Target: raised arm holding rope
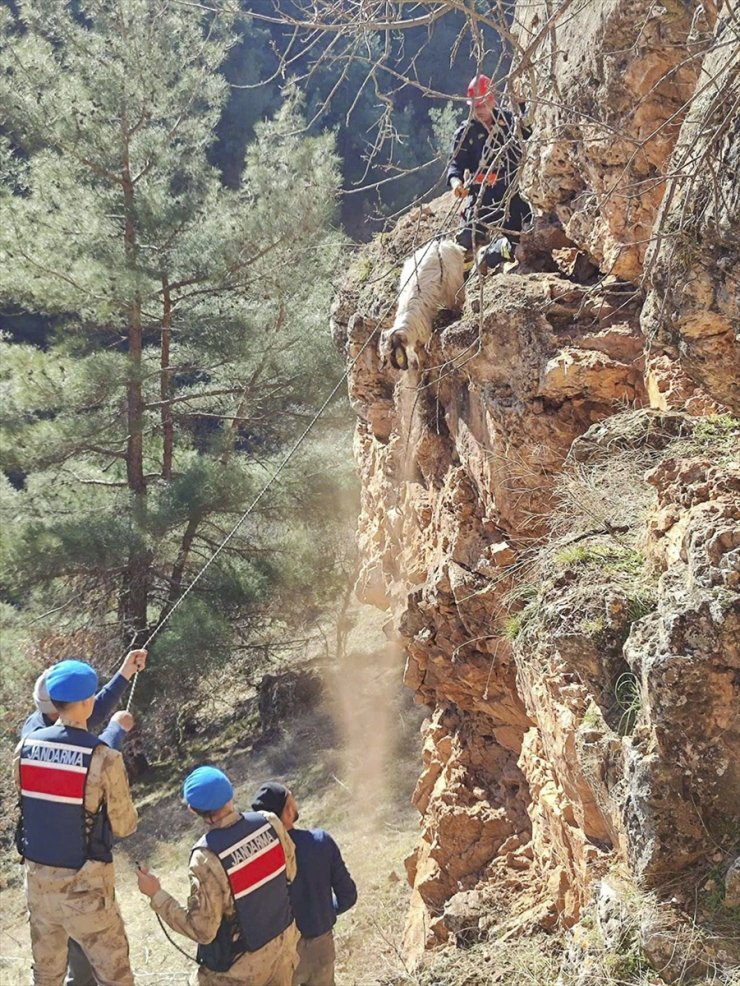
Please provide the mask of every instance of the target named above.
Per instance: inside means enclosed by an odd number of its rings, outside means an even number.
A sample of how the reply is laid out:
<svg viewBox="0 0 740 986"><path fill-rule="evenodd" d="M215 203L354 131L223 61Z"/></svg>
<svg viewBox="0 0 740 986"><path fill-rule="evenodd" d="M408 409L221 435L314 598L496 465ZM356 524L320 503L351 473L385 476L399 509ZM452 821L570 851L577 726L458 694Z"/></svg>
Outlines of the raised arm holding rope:
<svg viewBox="0 0 740 986"><path fill-rule="evenodd" d="M61 986L66 972L68 940L77 942L88 961L100 986L134 986L130 965L128 940L115 899L112 840L130 835L136 829L138 818L131 796L121 754L88 730L87 725L94 708L98 680L95 670L79 660L65 660L52 667L45 677L46 689L59 719L53 724L26 734L16 750L13 767L22 805L16 844L24 860L26 897L30 920L34 986Z"/></svg>
<svg viewBox="0 0 740 986"><path fill-rule="evenodd" d="M120 668L105 686L99 690L95 696L93 710L87 724L88 729L94 730L101 726L106 719L112 717L110 722L100 734L100 738L109 746L120 750L123 739L133 724L130 713L118 712L114 714L115 709L134 675L146 667L148 652L144 649L137 649L129 652L124 659ZM60 716L49 695L46 681L50 668L38 676L34 686L33 697L36 709L25 722L21 730L21 738L33 731L53 725Z"/></svg>
<svg viewBox="0 0 740 986"><path fill-rule="evenodd" d="M125 736L134 726L134 718L129 711L118 711L112 714L132 676L146 666L147 653L144 649L129 652L119 670L95 696L93 710L87 722L88 731L100 726L110 715L110 721L99 734L99 739L112 749L120 750ZM32 693L36 710L26 720L21 730L21 740L29 735L52 726L58 722L60 714L49 695L47 677L51 669L47 669L37 679ZM95 976L85 952L75 940L70 938L68 943L67 970L66 986L96 986Z"/></svg>

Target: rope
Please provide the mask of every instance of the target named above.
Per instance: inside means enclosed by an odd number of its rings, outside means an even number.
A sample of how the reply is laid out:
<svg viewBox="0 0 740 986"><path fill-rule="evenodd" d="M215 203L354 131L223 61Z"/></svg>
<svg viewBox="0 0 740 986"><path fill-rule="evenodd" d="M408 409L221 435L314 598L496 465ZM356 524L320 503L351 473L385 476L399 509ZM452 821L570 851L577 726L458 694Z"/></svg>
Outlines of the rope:
<svg viewBox="0 0 740 986"><path fill-rule="evenodd" d="M236 534L255 508L270 489L313 429L379 330L380 326L406 286L415 275L415 270L399 288L392 300L378 319L375 327L319 409L267 482L250 504L233 527L173 605L165 614L151 632L141 648L146 649L155 637L163 628L212 564ZM448 222L453 213L459 207L456 199L434 235L424 245L428 250L438 237L444 233ZM134 675L125 711L130 711L135 692L138 676L138 672Z"/></svg>
<svg viewBox="0 0 740 986"><path fill-rule="evenodd" d="M211 565L233 538L246 520L272 486L298 450L321 416L332 401L348 375L354 363L354 361L337 383L318 411L265 485L250 504L233 527L173 605L154 628L142 646L142 649L147 649L150 643L170 619ZM130 710L136 687L139 672L134 675L126 709ZM355 359L358 359L377 331L376 327L363 346Z"/></svg>
<svg viewBox="0 0 740 986"><path fill-rule="evenodd" d="M155 915L164 934L167 939L177 951L191 962L197 965L200 965L197 960L177 944L168 932L166 927L159 914L155 914Z"/></svg>

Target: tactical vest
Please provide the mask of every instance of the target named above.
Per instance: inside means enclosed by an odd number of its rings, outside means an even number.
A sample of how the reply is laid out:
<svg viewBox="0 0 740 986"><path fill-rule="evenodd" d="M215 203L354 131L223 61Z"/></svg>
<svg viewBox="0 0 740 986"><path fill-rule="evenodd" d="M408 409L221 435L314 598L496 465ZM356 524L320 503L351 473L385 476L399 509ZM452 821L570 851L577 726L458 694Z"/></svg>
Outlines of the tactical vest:
<svg viewBox="0 0 740 986"><path fill-rule="evenodd" d="M112 862L112 834L104 806L88 820L84 804L85 790L93 751L101 742L97 737L83 729L56 724L29 734L22 742L20 763L21 817L18 846L24 858L38 863L78 870L88 859Z"/></svg>
<svg viewBox="0 0 740 986"><path fill-rule="evenodd" d="M226 970L245 952L255 952L285 931L293 921L286 870L286 863L284 851L274 828L261 813L250 812L242 815L237 822L225 829L211 829L193 848L207 848L217 856L226 873L234 900L238 927L232 936L230 960ZM198 960L210 968L209 945L198 947ZM229 923L225 918L221 926Z"/></svg>

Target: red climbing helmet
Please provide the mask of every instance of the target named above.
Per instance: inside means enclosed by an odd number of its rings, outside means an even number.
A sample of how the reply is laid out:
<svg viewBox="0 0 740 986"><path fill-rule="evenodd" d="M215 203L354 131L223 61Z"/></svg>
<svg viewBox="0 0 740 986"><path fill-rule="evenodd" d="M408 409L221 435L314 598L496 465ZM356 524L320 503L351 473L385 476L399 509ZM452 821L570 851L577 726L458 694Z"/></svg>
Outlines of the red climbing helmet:
<svg viewBox="0 0 740 986"><path fill-rule="evenodd" d="M481 105L489 99L495 98L495 94L490 77L481 74L474 77L470 82L467 89L468 105L477 106Z"/></svg>

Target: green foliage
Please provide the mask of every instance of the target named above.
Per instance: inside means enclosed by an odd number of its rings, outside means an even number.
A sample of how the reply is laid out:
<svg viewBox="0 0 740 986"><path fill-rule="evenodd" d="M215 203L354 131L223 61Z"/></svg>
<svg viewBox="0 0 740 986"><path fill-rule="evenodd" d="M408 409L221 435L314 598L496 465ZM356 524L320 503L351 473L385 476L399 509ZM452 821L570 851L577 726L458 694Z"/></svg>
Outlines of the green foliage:
<svg viewBox="0 0 740 986"><path fill-rule="evenodd" d="M590 619L582 620L580 624L580 628L581 632L589 636L599 637L606 629L606 622L605 617L601 616Z"/></svg>
<svg viewBox="0 0 740 986"><path fill-rule="evenodd" d="M341 371L326 330L334 276L344 243L334 228L339 171L333 135L306 136L300 93L290 89L272 117L254 125L255 139L246 146L242 179L225 188L212 155L228 92L221 68L240 40L235 19L225 14L214 19L196 6L151 3L147 0L30 0L3 15L0 51L0 111L6 136L0 146L0 172L10 179L0 190L0 300L4 306L54 317L40 346L0 337L0 518L3 528L1 594L18 612L37 617L32 635L85 627L125 643L145 637L223 540L284 457ZM321 451L313 465L298 459L203 577L154 647L152 669L174 683L177 668L216 666L289 606L292 621L314 620L352 567L335 543L345 534L352 470L340 437L347 429L341 412L314 432Z"/></svg>
<svg viewBox="0 0 740 986"><path fill-rule="evenodd" d="M728 414L701 417L694 423L692 434L696 439L709 442L723 439L730 435L737 435L740 430L740 419Z"/></svg>
<svg viewBox="0 0 740 986"><path fill-rule="evenodd" d="M652 967L636 943L634 943L630 949L626 951L608 953L604 958L604 971L610 977L609 981L615 981L621 983L640 982L643 976L653 972Z"/></svg>
<svg viewBox="0 0 740 986"><path fill-rule="evenodd" d="M614 691L615 701L618 707L622 712L618 725L617 732L622 736L631 734L642 706L642 700L639 681L633 672L624 672L618 678L615 684Z"/></svg>
<svg viewBox="0 0 740 986"><path fill-rule="evenodd" d="M644 555L638 550L618 544L580 543L562 548L555 556L555 563L565 568L571 567L588 569L601 574L623 592L626 598L626 620L624 628L625 636L629 631L630 625L654 610L657 599L657 591L654 579L647 567ZM584 620L580 626L581 631L590 635L598 636L607 628L604 616L589 620Z"/></svg>
<svg viewBox="0 0 740 986"><path fill-rule="evenodd" d="M503 626L503 636L512 643L515 640L523 629L523 620L521 614L517 613L506 617Z"/></svg>
<svg viewBox="0 0 740 986"><path fill-rule="evenodd" d="M702 883L702 893L701 897L703 907L711 912L716 914L721 912L725 907L725 896L726 890L724 880L724 875L720 866L715 866L710 869Z"/></svg>
<svg viewBox="0 0 740 986"><path fill-rule="evenodd" d="M157 685L158 691L174 684L185 669L207 669L212 670L229 661L231 656L232 636L228 619L215 604L215 593L204 592L200 595L190 594L185 601L177 610L158 639L156 652L157 670ZM151 681L150 676L142 676L141 687L144 694Z"/></svg>
<svg viewBox="0 0 740 986"><path fill-rule="evenodd" d="M643 573L645 562L644 554L634 549L615 544L592 544L580 543L575 545L564 547L556 556L555 561L564 567L571 566L597 566L603 570L620 572L636 576Z"/></svg>
<svg viewBox="0 0 740 986"><path fill-rule="evenodd" d="M460 123L460 112L450 101L443 106L430 109L429 114L432 124L434 144L441 159L449 155L453 143L454 132Z"/></svg>
<svg viewBox="0 0 740 986"><path fill-rule="evenodd" d="M695 455L711 456L718 464L728 464L736 461L740 450L740 419L729 414L705 416L693 421L690 433L675 440L672 445L676 453L684 456Z"/></svg>
<svg viewBox="0 0 740 986"><path fill-rule="evenodd" d="M524 583L507 595L507 602L512 606L520 605L519 609L505 618L503 625L503 636L512 643L534 627L540 608L540 601L538 587L531 583Z"/></svg>
<svg viewBox="0 0 740 986"><path fill-rule="evenodd" d="M710 868L697 887L697 903L703 920L709 927L715 939L737 942L740 931L740 907L727 906L726 897L726 887L725 880L728 862L734 861L734 850L727 860Z"/></svg>
<svg viewBox="0 0 740 986"><path fill-rule="evenodd" d="M0 636L0 660L4 669L0 684L0 716L5 724L13 722L18 708L25 708L28 702L27 677L27 656L24 651L26 631L22 617L17 608L6 602L0 602L0 621L4 631Z"/></svg>
<svg viewBox="0 0 740 986"><path fill-rule="evenodd" d="M602 726L604 722L603 716L596 703L592 701L586 709L582 718L581 723L584 727L592 728Z"/></svg>
<svg viewBox="0 0 740 986"><path fill-rule="evenodd" d="M642 618L655 609L657 598L657 592L653 586L636 586L628 598L627 615L630 624Z"/></svg>

